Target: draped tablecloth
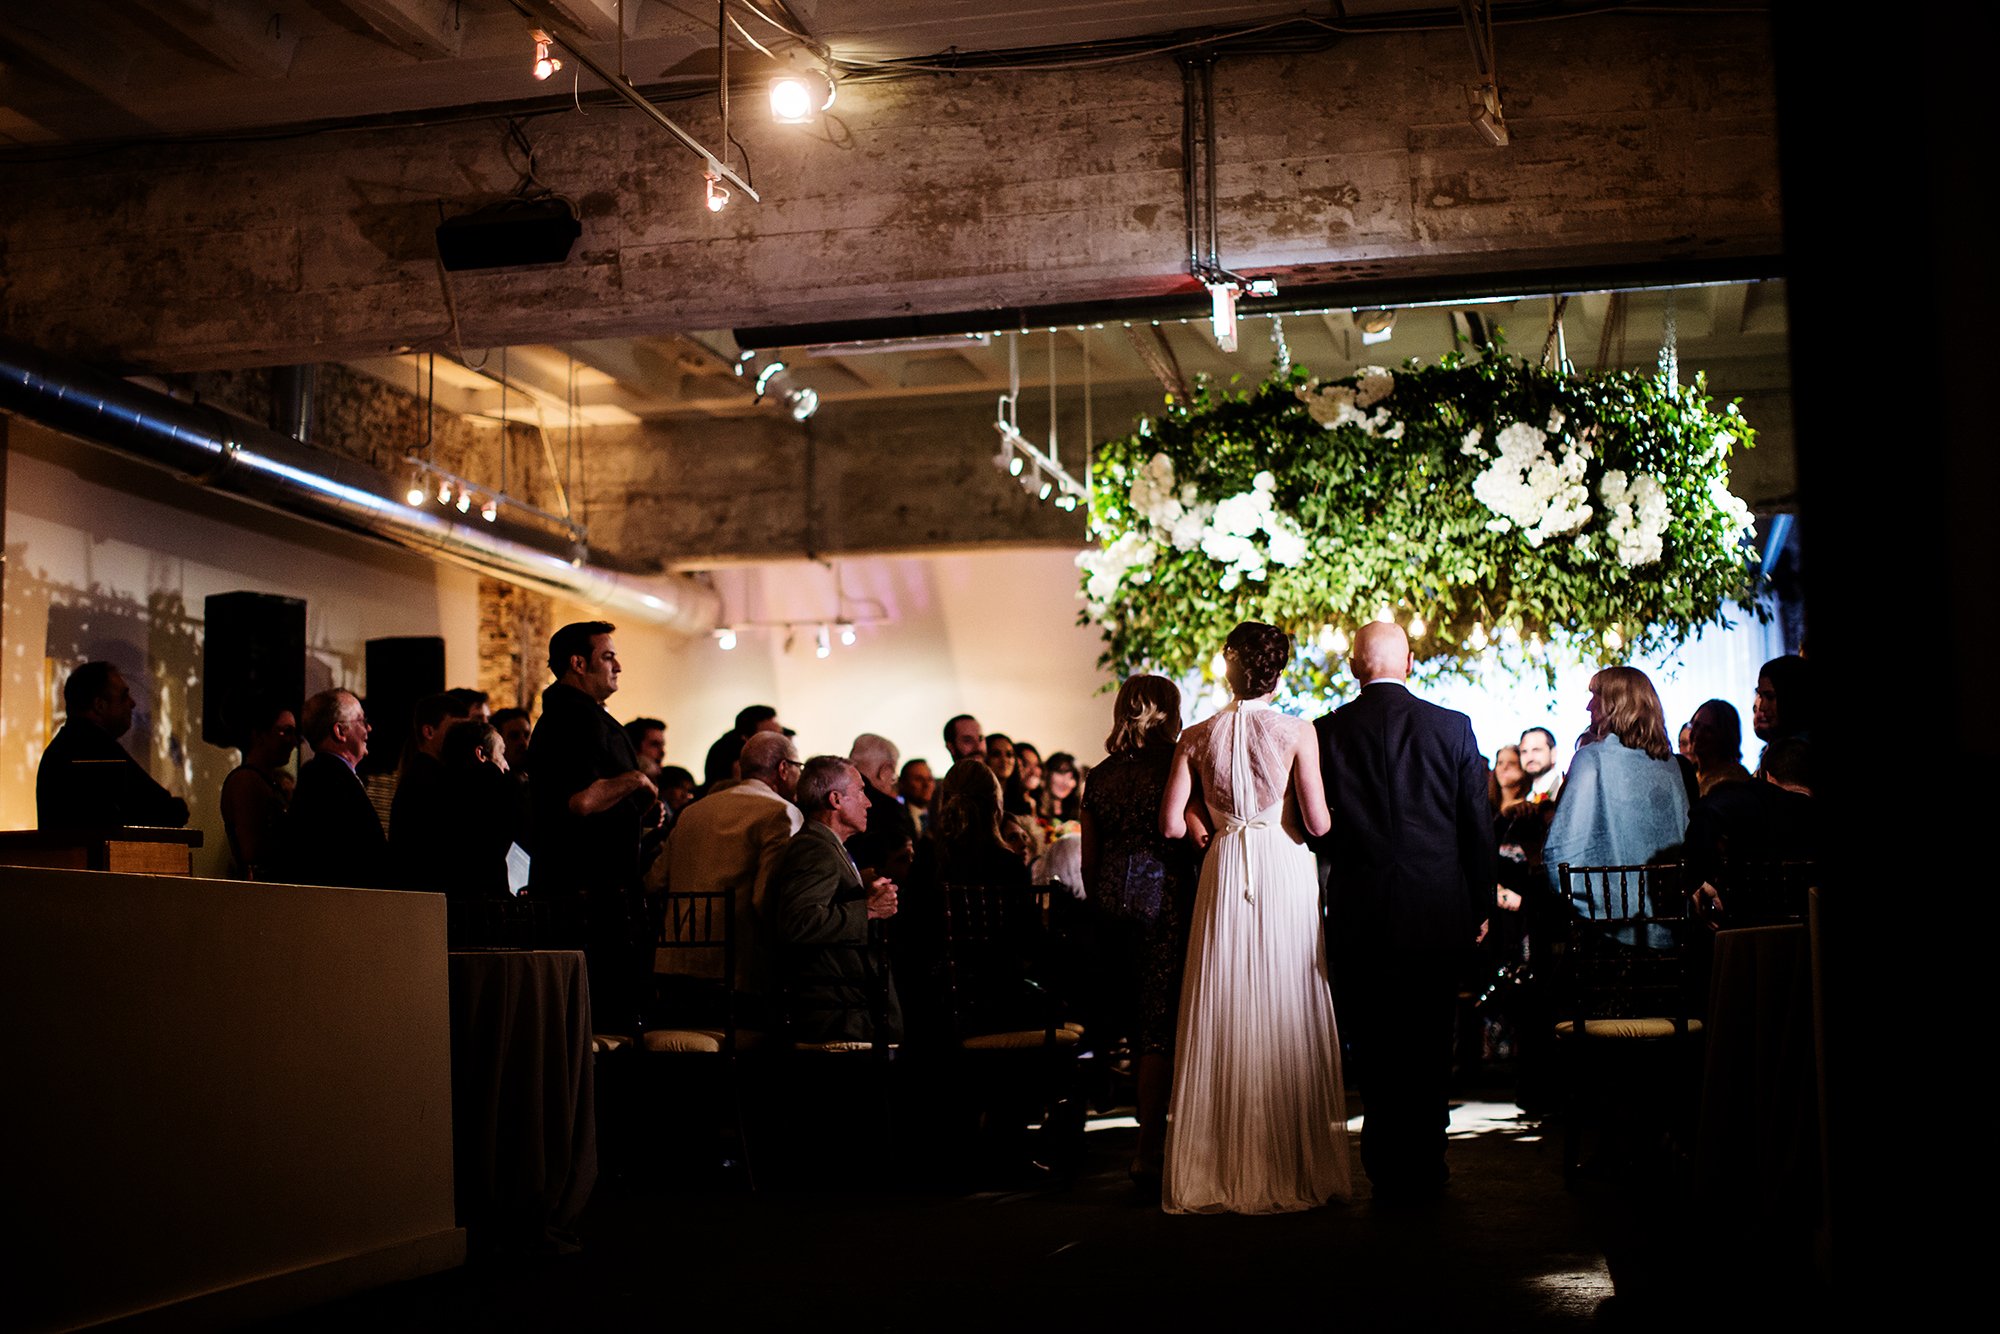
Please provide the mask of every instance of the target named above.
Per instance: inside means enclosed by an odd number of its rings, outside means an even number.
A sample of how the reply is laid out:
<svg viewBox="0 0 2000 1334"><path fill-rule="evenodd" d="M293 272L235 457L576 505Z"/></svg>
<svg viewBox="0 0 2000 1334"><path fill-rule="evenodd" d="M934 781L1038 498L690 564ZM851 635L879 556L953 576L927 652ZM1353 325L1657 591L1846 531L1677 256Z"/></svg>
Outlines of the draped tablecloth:
<svg viewBox="0 0 2000 1334"><path fill-rule="evenodd" d="M1819 1123L1811 942L1805 925L1784 925L1720 931L1715 937L1696 1163L1696 1190L1710 1211L1744 1221L1808 1223L1817 1211L1819 1188Z"/></svg>
<svg viewBox="0 0 2000 1334"><path fill-rule="evenodd" d="M575 1249L574 1228L597 1177L591 1021L585 955L575 950L466 950L448 954L457 1215L472 1247L483 1249Z"/></svg>

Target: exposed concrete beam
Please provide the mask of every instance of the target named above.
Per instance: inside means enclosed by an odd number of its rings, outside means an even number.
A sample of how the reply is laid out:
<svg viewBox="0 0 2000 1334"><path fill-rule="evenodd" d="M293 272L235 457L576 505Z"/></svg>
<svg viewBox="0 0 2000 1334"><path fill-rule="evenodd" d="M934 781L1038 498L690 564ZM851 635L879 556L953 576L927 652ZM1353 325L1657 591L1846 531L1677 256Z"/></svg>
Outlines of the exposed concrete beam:
<svg viewBox="0 0 2000 1334"><path fill-rule="evenodd" d="M458 7L449 0L339 0L340 4L397 49L420 60L433 60L456 56L463 47L463 35L458 19Z"/></svg>
<svg viewBox="0 0 2000 1334"><path fill-rule="evenodd" d="M290 70L300 39L296 26L287 24L267 0L139 0L143 8L232 71L263 79L283 78Z"/></svg>
<svg viewBox="0 0 2000 1334"><path fill-rule="evenodd" d="M538 178L581 203L584 234L566 265L453 275L457 341L472 347L988 309L1003 328L1016 308L1199 292L1182 270L1179 75L1168 60L1089 72L935 77L854 87L841 97L851 148L746 117L741 129L767 202L708 213L694 160L634 112L554 116L535 125ZM1510 81L1536 93L1509 104L1512 148L1490 149L1463 120L1462 33L1376 36L1310 55L1229 59L1220 65L1223 252L1239 271L1277 275L1283 284L1442 281L1675 261L1690 266L1780 253L1773 118L1761 19L1622 17L1564 22L1560 39L1510 54ZM162 147L23 166L0 204L0 277L9 295L4 332L88 358L169 368L334 359L452 345L453 324L430 253L440 200L456 209L512 190L519 176L496 123L480 122L287 141ZM695 132L712 132L712 112L692 104L681 112Z"/></svg>
<svg viewBox="0 0 2000 1334"><path fill-rule="evenodd" d="M613 42L618 36L618 0L526 0L530 9L549 18L559 26L567 26L592 42ZM636 33L640 0L626 0L625 32L628 38Z"/></svg>
<svg viewBox="0 0 2000 1334"><path fill-rule="evenodd" d="M147 43L126 17L97 0L78 0L67 6L30 5L10 14L0 40L27 53L30 57L125 113L134 117L132 81Z"/></svg>

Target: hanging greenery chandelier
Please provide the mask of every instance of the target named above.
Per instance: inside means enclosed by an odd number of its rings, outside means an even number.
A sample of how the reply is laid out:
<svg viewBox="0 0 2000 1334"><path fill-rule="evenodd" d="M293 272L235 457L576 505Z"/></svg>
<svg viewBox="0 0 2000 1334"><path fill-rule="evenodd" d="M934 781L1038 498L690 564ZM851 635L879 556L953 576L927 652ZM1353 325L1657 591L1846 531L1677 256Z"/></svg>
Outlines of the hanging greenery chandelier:
<svg viewBox="0 0 2000 1334"><path fill-rule="evenodd" d="M1553 672L1560 657L1613 661L1681 643L1741 605L1754 608L1757 574L1748 507L1728 490L1728 456L1755 441L1736 404L1713 405L1702 376L1683 386L1666 374L1565 372L1511 357L1497 344L1394 370L1371 366L1328 384L1283 365L1255 390L1218 389L1206 383L1095 455L1091 512L1097 547L1082 554L1084 620L1104 632L1103 665L1121 677L1139 671L1214 677L1211 657L1232 625L1247 618L1275 623L1294 634L1301 649L1285 684L1293 694L1327 698L1344 686L1346 647L1360 623L1388 618L1406 626L1424 672L1465 672L1476 659Z"/></svg>

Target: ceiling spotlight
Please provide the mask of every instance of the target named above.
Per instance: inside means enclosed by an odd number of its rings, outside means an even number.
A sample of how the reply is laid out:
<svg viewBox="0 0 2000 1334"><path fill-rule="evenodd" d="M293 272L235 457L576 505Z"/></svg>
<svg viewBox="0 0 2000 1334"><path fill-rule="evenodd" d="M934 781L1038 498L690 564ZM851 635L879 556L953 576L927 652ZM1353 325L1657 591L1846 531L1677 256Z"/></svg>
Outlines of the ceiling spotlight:
<svg viewBox="0 0 2000 1334"><path fill-rule="evenodd" d="M719 648L725 651L733 650L737 644L737 634L733 627L723 627L714 632Z"/></svg>
<svg viewBox="0 0 2000 1334"><path fill-rule="evenodd" d="M1504 147L1509 145L1509 133L1496 84L1489 82L1468 86L1469 120L1493 147Z"/></svg>
<svg viewBox="0 0 2000 1334"><path fill-rule="evenodd" d="M1053 492L1054 484L1052 480L1044 477L1039 487L1038 494L1038 500L1047 501Z"/></svg>
<svg viewBox="0 0 2000 1334"><path fill-rule="evenodd" d="M835 99L837 88L831 76L817 71L783 75L773 79L770 86L770 100L773 119L780 124L806 124L815 121L818 112L830 109Z"/></svg>
<svg viewBox="0 0 2000 1334"><path fill-rule="evenodd" d="M1076 498L1073 494L1066 492L1056 499L1057 507L1067 512L1074 511L1078 503Z"/></svg>
<svg viewBox="0 0 2000 1334"><path fill-rule="evenodd" d="M1015 477L1021 476L1024 468L1024 460L1018 453L1010 456L1007 467L1009 474Z"/></svg>
<svg viewBox="0 0 2000 1334"><path fill-rule="evenodd" d="M497 498L492 498L487 500L481 511L481 517L489 524L497 521L499 509Z"/></svg>
<svg viewBox="0 0 2000 1334"><path fill-rule="evenodd" d="M728 189L720 184L720 176L713 172L705 172L705 206L712 213L719 213L728 203L730 196Z"/></svg>
<svg viewBox="0 0 2000 1334"><path fill-rule="evenodd" d="M816 656L821 659L829 657L831 652L829 629L825 624L821 624L816 633Z"/></svg>
<svg viewBox="0 0 2000 1334"><path fill-rule="evenodd" d="M412 506L420 506L425 500L427 492L420 474L413 477L405 498L408 504Z"/></svg>
<svg viewBox="0 0 2000 1334"><path fill-rule="evenodd" d="M814 415L821 403L816 390L810 387L802 387L788 392L785 396L794 420L804 422Z"/></svg>
<svg viewBox="0 0 2000 1334"><path fill-rule="evenodd" d="M471 508L473 497L469 490L461 490L457 496L456 507L460 513L468 513Z"/></svg>
<svg viewBox="0 0 2000 1334"><path fill-rule="evenodd" d="M1392 336L1397 313L1395 309L1370 309L1354 311L1352 317L1356 328L1360 331L1364 345L1378 344L1389 340Z"/></svg>
<svg viewBox="0 0 2000 1334"><path fill-rule="evenodd" d="M546 31L536 30L531 34L535 44L535 56L532 68L534 77L538 80L546 80L562 68L562 61L550 53L551 38Z"/></svg>
<svg viewBox="0 0 2000 1334"><path fill-rule="evenodd" d="M850 647L854 645L857 639L856 628L852 623L842 622L839 626L839 634L841 645Z"/></svg>
<svg viewBox="0 0 2000 1334"><path fill-rule="evenodd" d="M765 394L766 390L772 379L786 369L786 365L781 361L774 360L763 367L759 373L755 382L754 388L756 396L760 398Z"/></svg>
<svg viewBox="0 0 2000 1334"><path fill-rule="evenodd" d="M1213 282L1208 285L1212 300L1212 322L1213 334L1219 349L1224 352L1233 352L1238 349L1236 309L1238 290L1233 282Z"/></svg>
<svg viewBox="0 0 2000 1334"><path fill-rule="evenodd" d="M437 494L438 504L447 505L452 501L453 489L449 480L441 480Z"/></svg>

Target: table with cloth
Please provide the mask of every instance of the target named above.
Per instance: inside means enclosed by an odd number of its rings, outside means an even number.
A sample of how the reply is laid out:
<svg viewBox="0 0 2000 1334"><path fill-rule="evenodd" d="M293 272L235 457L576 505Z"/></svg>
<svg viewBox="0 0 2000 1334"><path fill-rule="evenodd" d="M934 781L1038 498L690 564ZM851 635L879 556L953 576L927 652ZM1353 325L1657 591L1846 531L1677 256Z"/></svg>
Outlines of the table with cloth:
<svg viewBox="0 0 2000 1334"><path fill-rule="evenodd" d="M453 950L448 957L457 1214L473 1248L490 1250L575 1249L574 1229L597 1177L591 1018L586 963L580 950Z"/></svg>

